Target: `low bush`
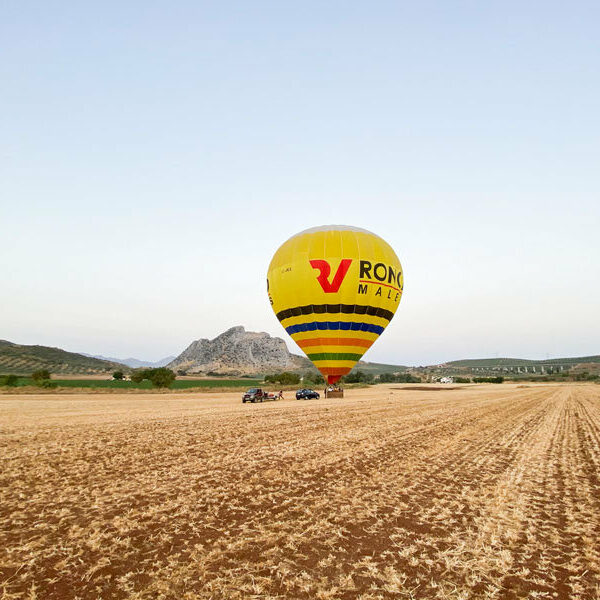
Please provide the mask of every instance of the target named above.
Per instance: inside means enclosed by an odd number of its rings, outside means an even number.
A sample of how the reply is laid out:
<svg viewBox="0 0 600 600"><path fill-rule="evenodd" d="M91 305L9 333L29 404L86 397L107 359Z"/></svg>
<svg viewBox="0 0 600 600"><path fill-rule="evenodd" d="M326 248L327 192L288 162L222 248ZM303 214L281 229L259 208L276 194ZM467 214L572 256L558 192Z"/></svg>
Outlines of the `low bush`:
<svg viewBox="0 0 600 600"><path fill-rule="evenodd" d="M148 380L152 383L153 387L159 388L170 387L176 378L175 373L171 370L164 367L158 368L151 368L137 369L133 371L130 377L132 382L136 383L140 383L145 380Z"/></svg>
<svg viewBox="0 0 600 600"><path fill-rule="evenodd" d="M57 388L58 384L48 379L45 379L40 381L37 385L40 387L47 389L52 389Z"/></svg>
<svg viewBox="0 0 600 600"><path fill-rule="evenodd" d="M141 383L143 380L148 379L148 376L150 369L140 368L141 369L136 369L131 373L130 377L131 381L137 383Z"/></svg>
<svg viewBox="0 0 600 600"><path fill-rule="evenodd" d="M18 385L19 376L13 374L9 374L7 375L0 376L0 386L5 386L14 387Z"/></svg>
<svg viewBox="0 0 600 600"><path fill-rule="evenodd" d="M42 382L50 379L51 375L47 369L40 369L35 371L31 374L31 378L36 385L41 385Z"/></svg>
<svg viewBox="0 0 600 600"><path fill-rule="evenodd" d="M300 376L297 374L289 372L283 372L265 376L264 383L277 383L283 385L296 385L300 383Z"/></svg>
<svg viewBox="0 0 600 600"><path fill-rule="evenodd" d="M304 384L319 385L325 385L325 380L320 372L315 372L311 371L303 374L302 379Z"/></svg>
<svg viewBox="0 0 600 600"><path fill-rule="evenodd" d="M171 370L164 367L159 367L161 368L149 369L150 372L148 378L151 382L154 387L159 388L170 387L176 378L175 373Z"/></svg>
<svg viewBox="0 0 600 600"><path fill-rule="evenodd" d="M345 383L373 383L375 377L370 373L365 372L358 369L355 371L353 371L343 377L342 377L341 381Z"/></svg>
<svg viewBox="0 0 600 600"><path fill-rule="evenodd" d="M500 376L496 377L475 377L473 378L473 382L478 383L489 383L500 384L504 382L504 377Z"/></svg>
<svg viewBox="0 0 600 600"><path fill-rule="evenodd" d="M396 374L387 372L389 373L381 373L378 378L379 383L421 383L421 378L414 376L409 373L400 373Z"/></svg>

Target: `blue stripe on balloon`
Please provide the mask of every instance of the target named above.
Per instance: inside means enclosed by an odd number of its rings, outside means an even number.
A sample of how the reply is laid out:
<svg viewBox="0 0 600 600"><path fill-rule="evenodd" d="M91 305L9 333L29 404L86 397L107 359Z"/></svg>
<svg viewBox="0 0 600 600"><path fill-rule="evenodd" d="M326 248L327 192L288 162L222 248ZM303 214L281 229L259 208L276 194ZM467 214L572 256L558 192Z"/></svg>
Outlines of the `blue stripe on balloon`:
<svg viewBox="0 0 600 600"><path fill-rule="evenodd" d="M294 325L285 328L288 334L319 330L341 330L362 331L371 333L375 333L379 335L384 331L384 327L367 323L347 322L334 321L332 322L313 322Z"/></svg>

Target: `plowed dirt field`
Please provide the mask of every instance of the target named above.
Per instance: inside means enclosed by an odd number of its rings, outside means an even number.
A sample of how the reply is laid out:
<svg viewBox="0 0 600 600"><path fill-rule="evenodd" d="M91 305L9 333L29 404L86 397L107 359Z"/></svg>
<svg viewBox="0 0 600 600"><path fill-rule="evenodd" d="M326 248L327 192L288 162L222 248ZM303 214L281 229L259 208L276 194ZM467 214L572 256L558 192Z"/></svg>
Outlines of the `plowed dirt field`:
<svg viewBox="0 0 600 600"><path fill-rule="evenodd" d="M240 394L0 396L0 598L81 599L231 599L548 598L591 599L600 597L600 385L529 386L487 385L445 390L403 389L393 385L350 391L344 400L286 401L241 405Z"/></svg>

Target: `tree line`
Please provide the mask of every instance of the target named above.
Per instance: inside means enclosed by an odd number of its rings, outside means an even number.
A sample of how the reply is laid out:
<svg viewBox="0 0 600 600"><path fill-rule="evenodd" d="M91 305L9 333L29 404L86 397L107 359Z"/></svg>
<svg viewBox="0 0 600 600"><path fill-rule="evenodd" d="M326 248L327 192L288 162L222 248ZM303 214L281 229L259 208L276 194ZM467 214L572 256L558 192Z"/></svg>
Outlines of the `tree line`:
<svg viewBox="0 0 600 600"><path fill-rule="evenodd" d="M130 377L131 381L135 383L140 383L145 380L149 380L154 388L169 388L176 378L175 373L171 370L164 367L159 368L153 368L137 369L131 372ZM51 381L51 373L46 369L40 369L33 372L29 377L33 385L44 388L56 388L58 383ZM14 387L18 385L20 380L25 378L14 374L0 375L0 386ZM121 381L125 379L125 372L118 370L111 375L115 381Z"/></svg>
<svg viewBox="0 0 600 600"><path fill-rule="evenodd" d="M420 383L421 379L408 373L382 373L377 376L359 369L346 375L340 379L340 384L349 383L363 383L367 384L380 383ZM311 371L301 374L286 372L266 375L263 382L284 385L297 385L301 383L314 386L325 385L325 380L319 372Z"/></svg>
<svg viewBox="0 0 600 600"><path fill-rule="evenodd" d="M51 376L50 372L46 369L40 369L33 372L29 377L36 386L44 388L54 388L58 385L50 380ZM9 374L0 376L0 386L16 387L18 384L20 379L24 378L14 374Z"/></svg>

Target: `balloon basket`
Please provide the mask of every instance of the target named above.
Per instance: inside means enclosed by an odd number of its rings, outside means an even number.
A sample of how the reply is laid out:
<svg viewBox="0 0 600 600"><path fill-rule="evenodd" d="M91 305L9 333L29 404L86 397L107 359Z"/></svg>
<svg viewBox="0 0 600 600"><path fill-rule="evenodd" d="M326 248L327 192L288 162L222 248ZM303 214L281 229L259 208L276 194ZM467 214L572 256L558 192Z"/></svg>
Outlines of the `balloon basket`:
<svg viewBox="0 0 600 600"><path fill-rule="evenodd" d="M330 390L325 390L325 397L328 398L343 398L344 394L343 390L334 390L328 391Z"/></svg>

